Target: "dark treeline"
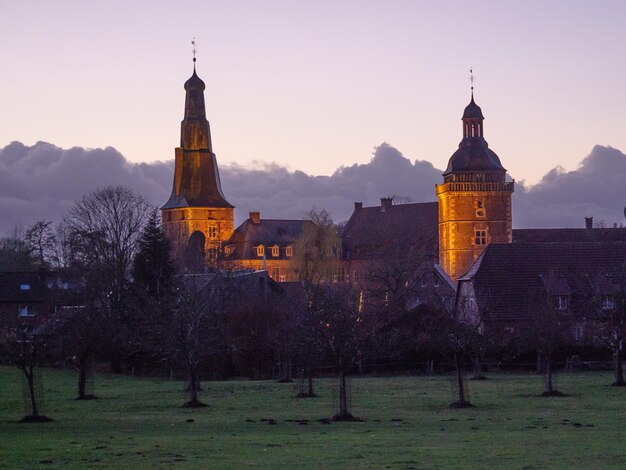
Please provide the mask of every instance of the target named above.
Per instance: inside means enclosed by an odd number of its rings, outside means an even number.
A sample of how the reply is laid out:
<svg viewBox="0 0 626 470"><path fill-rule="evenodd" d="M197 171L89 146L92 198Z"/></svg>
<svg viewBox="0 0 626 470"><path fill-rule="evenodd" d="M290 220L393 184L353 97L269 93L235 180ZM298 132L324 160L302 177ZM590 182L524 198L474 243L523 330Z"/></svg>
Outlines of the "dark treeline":
<svg viewBox="0 0 626 470"><path fill-rule="evenodd" d="M170 245L161 228L158 210L125 187L111 187L90 194L75 203L57 228L45 220L0 240L0 271L7 273L33 273L43 293L35 313L15 315L14 305L0 307L0 361L21 368L30 387L32 417L39 415L35 398L33 368L40 364L75 368L77 372L77 399L96 398L89 381L94 370L185 379L188 395L187 406L203 406L200 395L202 380L242 377L286 381L301 380L300 397L316 396L314 376L334 374L339 379L337 419L351 419L345 379L352 373L378 373L455 371L458 396L454 406L470 406L464 384L464 369L471 363L474 379L484 378L484 364L518 364L541 356L540 369L548 374L547 391L553 394L551 372L582 347L570 341L571 322L536 299L537 313L523 337L506 337L489 333L484 327L486 319L461 305L454 305L434 294L413 303L422 275L423 252L403 246L400 239L370 267L367 283L334 282L340 269L341 243L337 228L325 211L309 213L315 224L302 235L294 260L301 282L276 284L263 272L186 268L170 258ZM598 336L606 339L616 361L615 382L622 385L621 350L625 327L624 298L615 299L614 316L607 318L601 304L594 310Z"/></svg>

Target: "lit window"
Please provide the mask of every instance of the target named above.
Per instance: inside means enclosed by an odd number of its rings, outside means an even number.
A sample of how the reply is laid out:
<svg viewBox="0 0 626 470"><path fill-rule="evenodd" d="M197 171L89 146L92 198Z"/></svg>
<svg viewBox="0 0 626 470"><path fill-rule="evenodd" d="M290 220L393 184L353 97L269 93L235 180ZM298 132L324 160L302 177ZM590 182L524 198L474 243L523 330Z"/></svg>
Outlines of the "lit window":
<svg viewBox="0 0 626 470"><path fill-rule="evenodd" d="M30 317L35 316L35 312L27 305L22 305L24 306L20 306L18 312L19 310L18 316L21 317Z"/></svg>
<svg viewBox="0 0 626 470"><path fill-rule="evenodd" d="M567 308L567 296L556 296L554 305L555 309L560 310L566 310Z"/></svg>
<svg viewBox="0 0 626 470"><path fill-rule="evenodd" d="M280 267L272 267L271 270L271 275L272 279L276 280L277 282L280 278Z"/></svg>
<svg viewBox="0 0 626 470"><path fill-rule="evenodd" d="M279 255L279 247L277 246L273 246L271 250L273 258L274 257L278 257Z"/></svg>
<svg viewBox="0 0 626 470"><path fill-rule="evenodd" d="M256 249L257 253L257 256L261 257L265 255L264 246L262 245L258 245Z"/></svg>
<svg viewBox="0 0 626 470"><path fill-rule="evenodd" d="M30 290L31 288L30 284L21 284L20 286L20 290L26 291L24 290Z"/></svg>
<svg viewBox="0 0 626 470"><path fill-rule="evenodd" d="M614 305L615 307L613 296L609 295L606 295L602 297L601 308L604 310L610 310L614 309Z"/></svg>
<svg viewBox="0 0 626 470"><path fill-rule="evenodd" d="M293 256L293 247L291 246L287 246L286 249L286 256L290 257Z"/></svg>
<svg viewBox="0 0 626 470"><path fill-rule="evenodd" d="M475 233L475 245L486 245L487 243L487 231L485 230L476 230Z"/></svg>
<svg viewBox="0 0 626 470"><path fill-rule="evenodd" d="M225 248L225 254L228 256L232 255L232 254L234 251L234 247L232 246L228 246L226 247Z"/></svg>
<svg viewBox="0 0 626 470"><path fill-rule="evenodd" d="M217 227L213 226L209 226L208 231L208 237L212 239L214 239L218 238L218 232Z"/></svg>

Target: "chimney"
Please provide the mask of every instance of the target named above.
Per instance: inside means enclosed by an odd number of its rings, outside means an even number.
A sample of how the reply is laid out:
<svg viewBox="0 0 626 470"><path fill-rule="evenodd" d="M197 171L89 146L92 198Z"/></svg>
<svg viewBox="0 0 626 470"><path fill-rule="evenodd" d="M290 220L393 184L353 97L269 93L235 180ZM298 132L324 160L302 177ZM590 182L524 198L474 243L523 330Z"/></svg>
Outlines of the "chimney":
<svg viewBox="0 0 626 470"><path fill-rule="evenodd" d="M249 213L249 217L250 221L254 224L260 224L260 212L256 211L255 212L251 212Z"/></svg>
<svg viewBox="0 0 626 470"><path fill-rule="evenodd" d="M354 202L354 210L355 212L361 210L363 206L363 203L361 202Z"/></svg>
<svg viewBox="0 0 626 470"><path fill-rule="evenodd" d="M381 198L381 212L384 212L391 208L393 202L392 198L386 197L388 198Z"/></svg>
<svg viewBox="0 0 626 470"><path fill-rule="evenodd" d="M593 217L585 217L585 223L586 229L592 229L593 227Z"/></svg>

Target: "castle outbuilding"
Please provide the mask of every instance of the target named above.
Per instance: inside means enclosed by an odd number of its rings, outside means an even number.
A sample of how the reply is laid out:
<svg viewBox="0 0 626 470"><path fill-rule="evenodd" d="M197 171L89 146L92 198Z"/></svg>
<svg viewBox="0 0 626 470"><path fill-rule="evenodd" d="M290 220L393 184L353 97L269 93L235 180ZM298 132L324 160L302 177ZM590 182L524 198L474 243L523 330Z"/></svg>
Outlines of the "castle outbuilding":
<svg viewBox="0 0 626 470"><path fill-rule="evenodd" d="M447 168L443 174L444 183L436 186L439 220L439 263L454 281L467 271L489 243L512 243L512 222L511 195L514 190L514 182L506 182L506 171L495 152L489 149L483 133L483 123L484 119L481 108L475 103L472 91L471 101L464 111L462 119L463 125L463 137L458 149L449 160Z"/></svg>
<svg viewBox="0 0 626 470"><path fill-rule="evenodd" d="M194 68L192 76L185 82L184 87L186 93L184 118L181 124L181 136L180 147L175 148L175 169L172 193L166 204L161 208L163 228L172 245L173 257L190 267L199 267L206 264L210 264L216 260L224 241L230 238L234 229L234 206L227 201L222 191L216 158L212 148L210 125L206 118L204 94L205 84L196 74L194 57Z"/></svg>

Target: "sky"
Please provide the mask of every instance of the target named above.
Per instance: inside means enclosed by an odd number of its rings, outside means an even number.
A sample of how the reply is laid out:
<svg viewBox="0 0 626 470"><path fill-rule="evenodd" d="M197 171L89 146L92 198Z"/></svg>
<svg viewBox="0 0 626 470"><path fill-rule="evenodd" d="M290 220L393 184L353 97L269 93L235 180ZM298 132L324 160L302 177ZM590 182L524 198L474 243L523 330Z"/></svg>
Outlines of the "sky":
<svg viewBox="0 0 626 470"><path fill-rule="evenodd" d="M197 38L197 72L207 85L205 94L215 153L223 173L269 175L273 172L302 172L313 181L321 181L349 168L366 168L377 159L374 151L386 142L416 169L430 163L438 176L461 139L461 115L470 98L469 68L474 70L475 97L485 116L485 137L519 187L538 191L551 175L580 175L593 155L603 154L596 145L616 156L626 149L626 39L623 28L626 1L419 1L415 0L359 1L120 1L92 2L61 0L53 2L0 0L0 58L3 64L0 85L0 150L16 140L39 155L50 149L86 148L83 163L102 153L118 154L126 165L138 164L135 168L166 168L154 162L170 162L179 143L184 101L183 83L192 73L191 39ZM372 199L376 183L360 196L356 191L351 198ZM268 202L259 200L243 204L242 212ZM245 188L224 188L227 195L245 193ZM618 186L609 196L626 196ZM5 162L6 175L17 175ZM40 141L51 143L52 147L35 146ZM411 196L421 198L421 188Z"/></svg>

